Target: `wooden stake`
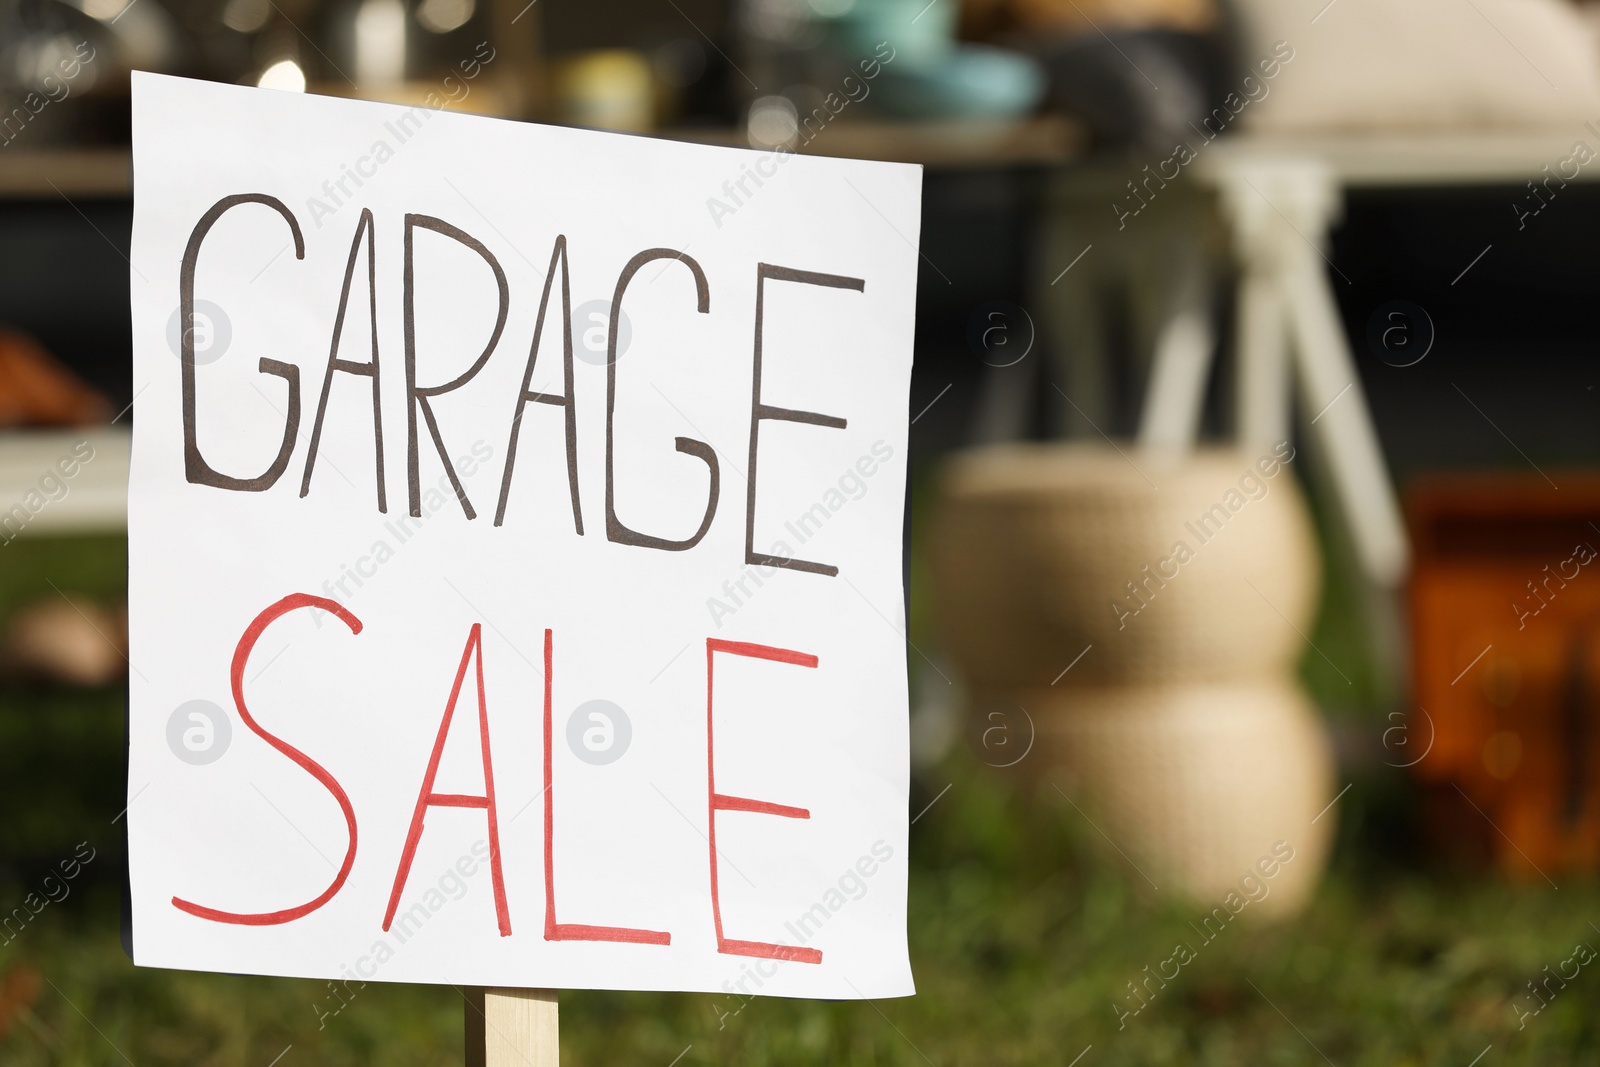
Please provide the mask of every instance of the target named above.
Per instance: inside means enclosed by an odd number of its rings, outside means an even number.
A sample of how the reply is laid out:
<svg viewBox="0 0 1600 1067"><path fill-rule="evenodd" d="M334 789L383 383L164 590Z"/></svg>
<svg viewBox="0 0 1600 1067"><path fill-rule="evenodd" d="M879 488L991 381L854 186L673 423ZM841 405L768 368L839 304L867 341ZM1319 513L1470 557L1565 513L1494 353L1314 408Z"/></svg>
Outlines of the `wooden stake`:
<svg viewBox="0 0 1600 1067"><path fill-rule="evenodd" d="M466 991L465 1021L466 1067L559 1067L557 991L538 989L491 989L471 988Z"/></svg>

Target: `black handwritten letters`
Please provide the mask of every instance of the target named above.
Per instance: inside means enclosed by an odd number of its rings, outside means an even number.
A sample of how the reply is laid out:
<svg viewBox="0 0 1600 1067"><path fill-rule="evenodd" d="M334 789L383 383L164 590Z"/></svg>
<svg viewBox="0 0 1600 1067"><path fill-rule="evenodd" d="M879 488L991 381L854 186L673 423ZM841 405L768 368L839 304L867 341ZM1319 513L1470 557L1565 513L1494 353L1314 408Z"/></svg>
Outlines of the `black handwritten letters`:
<svg viewBox="0 0 1600 1067"><path fill-rule="evenodd" d="M433 399L468 387L502 346L514 292L496 255L476 237L446 220L409 212L403 218L402 324L406 413L407 511L420 516L424 431L445 470L466 521L479 514L449 462L450 451L432 407ZM555 236L519 391L508 403L507 450L492 525L502 526L512 491L520 430L532 404L560 408L564 423L565 462L575 535L585 535L579 485L569 268L574 249L565 234ZM371 211L363 208L352 233L298 495L312 493L318 449L326 424L335 372L370 379L376 508L388 512L381 400L383 385L376 248L382 227ZM418 381L417 261L442 245L440 237L470 250L489 267L496 289L496 316L481 352L467 368L451 380L431 385ZM636 254L619 270L611 304L606 376L605 529L607 541L674 553L691 549L707 535L721 500L722 471L716 450L706 441L678 436L675 450L706 465L705 506L697 529L685 539L631 528L618 517L615 474L616 398L630 376L617 370L618 321L631 283L643 266L658 260L670 261L664 269L687 271L695 286L691 314L712 314L712 286L701 264L690 255L668 248L648 248ZM754 549L760 424L780 420L827 429L846 429L846 417L777 406L762 395L763 345L772 327L762 320L767 286L778 283L865 293L866 279L761 262L753 264L755 301L752 349L744 562L833 577L839 572L832 564L758 552ZM224 472L206 460L197 429L197 411L204 401L198 390L193 331L185 329L181 357L184 466L187 482L229 492L271 491L287 469L300 436L301 402L300 367L277 359L261 358L259 372L282 379L288 388L278 455L263 472ZM281 200L263 193L242 193L222 198L201 217L190 235L180 270L181 313L188 324L195 314L198 259L216 223L229 211L270 210L280 216L292 236L296 260L306 260L307 244L296 216ZM364 301L371 328L370 352L364 360L340 357L340 343L353 305L358 316ZM537 391L529 388L542 349L560 343L562 393ZM559 267L560 332L551 320ZM662 322L653 328L669 332L675 324ZM323 478L324 492L340 491ZM421 241L419 230L436 235Z"/></svg>

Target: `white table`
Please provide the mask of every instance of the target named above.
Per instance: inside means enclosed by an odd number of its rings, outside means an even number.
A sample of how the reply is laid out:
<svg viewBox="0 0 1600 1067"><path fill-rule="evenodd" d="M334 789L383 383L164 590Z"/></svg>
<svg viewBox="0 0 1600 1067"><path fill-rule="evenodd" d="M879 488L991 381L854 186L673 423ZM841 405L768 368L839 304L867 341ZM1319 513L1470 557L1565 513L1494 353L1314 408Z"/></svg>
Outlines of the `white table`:
<svg viewBox="0 0 1600 1067"><path fill-rule="evenodd" d="M1329 231L1341 218L1345 189L1501 184L1516 188L1548 179L1581 139L1600 156L1600 128L1581 127L1546 131L1362 135L1220 140L1197 161L1197 177L1217 190L1241 274L1238 292L1238 439L1252 445L1279 440L1287 433L1289 375L1297 376L1302 409L1332 477L1343 516L1364 571L1379 587L1397 586L1407 569L1409 553L1401 519L1339 313L1324 256ZM1600 158L1571 177L1554 182L1592 180L1600 175ZM1182 376L1193 372L1156 370Z"/></svg>
<svg viewBox="0 0 1600 1067"><path fill-rule="evenodd" d="M1043 279L1082 253L1076 272L1039 285L1039 314L1057 352L1056 376L1070 397L1060 425L1077 434L1097 430L1111 413L1105 397L1109 372L1101 283L1109 274L1130 290L1134 349L1151 366L1138 424L1141 445L1193 447L1216 346L1210 307L1217 259L1230 258L1238 265L1235 440L1251 449L1287 438L1295 392L1317 453L1329 474L1335 504L1364 574L1377 589L1394 590L1406 574L1410 548L1334 295L1325 251L1348 189L1504 185L1522 192L1525 183L1543 181L1581 140L1600 156L1600 124L1524 132L1228 137L1203 145L1182 174L1153 189L1150 205L1135 217L1119 218L1114 203L1136 206L1126 182L1145 180L1142 161L1103 162L1059 174L1050 194ZM996 432L1016 415L1016 382L991 383L987 425ZM1600 179L1599 158L1568 181Z"/></svg>

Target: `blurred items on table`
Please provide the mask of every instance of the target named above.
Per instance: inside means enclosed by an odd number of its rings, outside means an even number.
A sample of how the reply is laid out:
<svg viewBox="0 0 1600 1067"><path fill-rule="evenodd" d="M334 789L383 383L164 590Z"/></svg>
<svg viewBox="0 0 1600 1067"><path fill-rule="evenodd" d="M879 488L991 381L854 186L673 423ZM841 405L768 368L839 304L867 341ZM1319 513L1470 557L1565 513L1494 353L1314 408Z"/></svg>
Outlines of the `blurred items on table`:
<svg viewBox="0 0 1600 1067"><path fill-rule="evenodd" d="M1246 66L1284 40L1296 46L1295 76L1272 86L1271 98L1249 108L1251 132L1279 134L1514 129L1572 126L1574 132L1600 114L1600 51L1592 25L1596 4L1558 0L1478 0L1462 5L1450 0L1339 0L1309 25L1301 8L1274 0L1235 0L1242 26L1241 45Z"/></svg>
<svg viewBox="0 0 1600 1067"><path fill-rule="evenodd" d="M0 111L4 141L39 147L126 142L128 73L137 69L294 91L318 92L639 132L668 128L746 130L754 146L793 145L808 128L870 116L897 119L1006 118L1030 114L1044 97L1045 75L1038 62L1009 47L957 41L958 0L688 0L676 6L626 2L560 5L494 0L0 0Z"/></svg>
<svg viewBox="0 0 1600 1067"><path fill-rule="evenodd" d="M1233 57L1226 12L1217 0L979 0L968 0L963 10L964 31L973 37L1004 43L1037 56L1048 68L1052 104L1084 120L1102 145L1166 148L1190 135L1192 126L1204 121L1212 102L1224 98Z"/></svg>
<svg viewBox="0 0 1600 1067"><path fill-rule="evenodd" d="M128 74L132 69L632 131L738 128L751 146L797 148L833 122L1016 121L1044 110L1082 123L1101 147L1164 149L1191 138L1221 109L1225 125L1273 133L1542 125L1589 120L1600 111L1600 53L1593 30L1595 6L1560 0L1483 0L1484 11L1442 0L1396 5L1377 0L1345 0L1313 19L1317 48L1308 48L1305 13L1270 0L691 0L666 6L618 0L560 5L511 0L0 0L0 143L35 146L126 142ZM1528 69L1500 63L1503 38L1519 41ZM1275 80L1292 60L1296 77Z"/></svg>
<svg viewBox="0 0 1600 1067"><path fill-rule="evenodd" d="M331 92L419 105L517 113L527 104L519 84L530 72L507 63L490 78L480 78L496 58L488 0L25 0L0 0L0 117L4 117L2 146L16 142L39 148L63 144L119 143L127 141L129 72L137 69L298 91Z"/></svg>

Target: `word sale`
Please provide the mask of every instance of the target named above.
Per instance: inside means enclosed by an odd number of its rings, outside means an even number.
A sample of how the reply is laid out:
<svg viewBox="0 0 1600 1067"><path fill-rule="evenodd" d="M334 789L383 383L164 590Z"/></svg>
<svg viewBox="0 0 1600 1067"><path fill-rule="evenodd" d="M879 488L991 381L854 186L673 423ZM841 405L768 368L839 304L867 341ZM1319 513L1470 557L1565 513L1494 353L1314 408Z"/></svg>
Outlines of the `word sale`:
<svg viewBox="0 0 1600 1067"><path fill-rule="evenodd" d="M512 909L504 881L480 624L470 629L437 734L424 771L381 925L384 934L391 930L423 832L425 815L430 808L449 807L484 810L487 824L488 856L499 936L512 936ZM330 884L313 899L268 912L236 913L174 896L171 905L188 914L215 923L260 926L288 924L320 909L341 891L355 864L358 838L356 812L343 786L325 767L295 746L259 725L248 706L245 690L246 667L257 642L275 621L299 609L325 612L341 621L354 636L363 633L363 623L339 602L301 592L284 598L258 614L236 645L229 674L238 717L252 732L315 779L336 801L346 822L348 843L343 862ZM706 698L707 710L706 778L710 815L707 837L710 874L710 908L718 953L820 965L823 954L819 949L727 937L724 932L719 892L716 811L735 811L802 820L811 819L807 808L716 792L714 668L718 655L760 660L774 665L773 685L782 685L791 668L818 669L818 658L805 652L747 642L706 638ZM553 769L552 693L556 666L554 631L544 630L543 772L545 902L543 936L546 941L590 941L666 947L673 939L669 931L558 922L555 886L554 812L557 799ZM478 742L481 749L484 783L483 794L439 793L433 787L469 667L475 670ZM394 952L385 944L373 950L379 964Z"/></svg>

